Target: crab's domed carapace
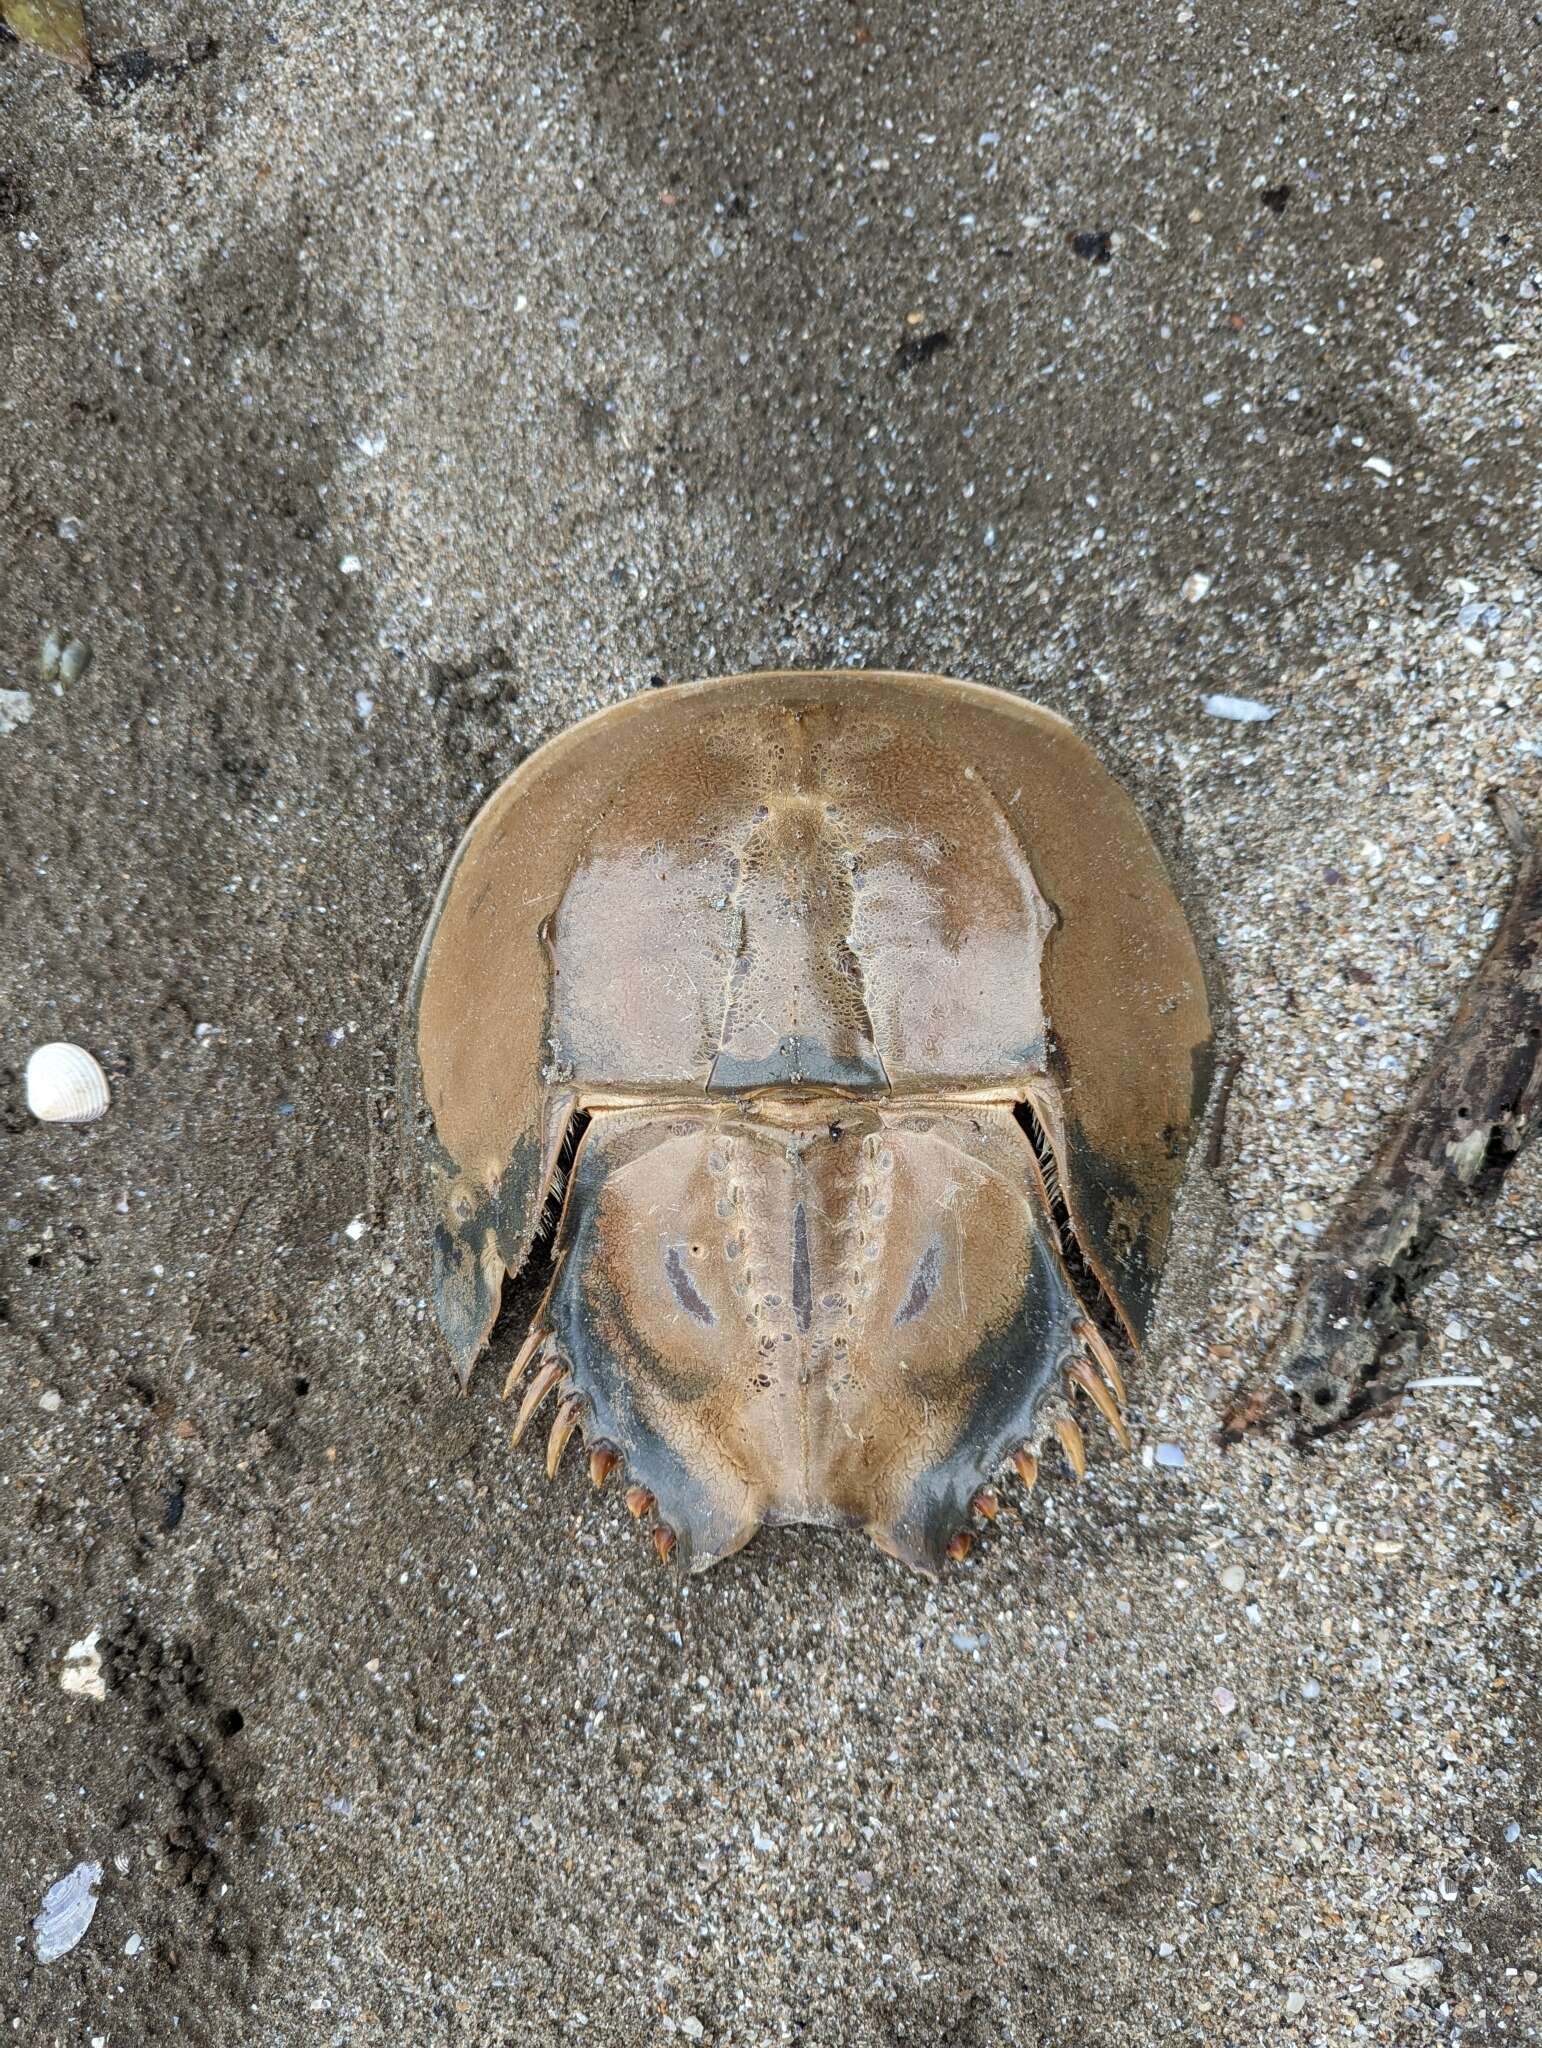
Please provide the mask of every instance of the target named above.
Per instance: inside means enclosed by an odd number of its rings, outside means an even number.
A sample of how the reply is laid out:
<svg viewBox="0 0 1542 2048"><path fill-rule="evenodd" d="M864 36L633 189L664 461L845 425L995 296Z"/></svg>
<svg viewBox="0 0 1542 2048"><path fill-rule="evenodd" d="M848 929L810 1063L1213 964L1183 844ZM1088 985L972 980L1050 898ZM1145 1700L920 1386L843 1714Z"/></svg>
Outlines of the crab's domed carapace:
<svg viewBox="0 0 1542 2048"><path fill-rule="evenodd" d="M599 1477L624 1464L632 1507L657 1516L659 1543L699 1567L737 1547L766 1519L854 1523L892 1552L929 1569L956 1543L974 1502L1058 1414L1073 1461L1081 1440L1059 1397L1085 1386L1121 1431L1122 1387L1098 1316L1143 1333L1209 1074L1206 989L1190 931L1162 862L1129 798L1062 718L1002 691L928 675L763 672L633 697L541 747L486 802L454 857L424 938L409 1001L408 1107L435 1186L437 1311L462 1382L488 1339L504 1282L539 1245L552 1277L518 1366L536 1365L535 1396L560 1391L555 1449L581 1424Z"/></svg>

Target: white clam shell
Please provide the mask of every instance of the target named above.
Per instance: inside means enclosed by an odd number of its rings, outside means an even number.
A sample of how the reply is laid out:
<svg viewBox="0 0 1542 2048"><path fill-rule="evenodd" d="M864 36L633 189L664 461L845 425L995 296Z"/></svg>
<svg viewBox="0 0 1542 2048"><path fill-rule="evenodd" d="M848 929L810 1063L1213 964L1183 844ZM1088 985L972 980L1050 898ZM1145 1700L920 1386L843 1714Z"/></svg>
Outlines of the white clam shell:
<svg viewBox="0 0 1542 2048"><path fill-rule="evenodd" d="M25 1093L28 1110L39 1121L81 1123L92 1121L104 1114L110 1103L110 1093L105 1073L89 1052L67 1042L52 1042L37 1048L30 1056L25 1073Z"/></svg>

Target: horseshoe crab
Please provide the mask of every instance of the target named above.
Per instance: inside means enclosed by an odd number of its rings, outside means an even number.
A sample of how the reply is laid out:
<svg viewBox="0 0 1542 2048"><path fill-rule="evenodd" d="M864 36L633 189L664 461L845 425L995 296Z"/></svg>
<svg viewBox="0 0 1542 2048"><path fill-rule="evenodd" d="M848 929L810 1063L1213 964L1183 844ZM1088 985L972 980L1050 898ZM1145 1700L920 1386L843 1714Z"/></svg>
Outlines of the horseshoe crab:
<svg viewBox="0 0 1542 2048"><path fill-rule="evenodd" d="M550 1278L504 1392L526 1384L514 1439L555 1392L547 1472L581 1428L596 1485L620 1469L661 1554L703 1569L772 1521L857 1525L890 1554L927 1571L969 1549L972 1513L994 1516L1001 1473L1034 1483L1040 1441L1053 1431L1078 1477L1086 1467L1077 1407L1095 1407L1127 1447L1118 1334L1138 1343L1149 1317L1183 1167L1208 1086L1210 1034L1205 986L1190 930L1162 862L1129 797L1061 717L1000 690L938 677L873 672L762 673L682 685L615 705L545 744L488 799L455 854L429 922L408 996L407 1104L441 1214L433 1248L437 1314L463 1387L498 1315L504 1278L543 1258Z"/></svg>

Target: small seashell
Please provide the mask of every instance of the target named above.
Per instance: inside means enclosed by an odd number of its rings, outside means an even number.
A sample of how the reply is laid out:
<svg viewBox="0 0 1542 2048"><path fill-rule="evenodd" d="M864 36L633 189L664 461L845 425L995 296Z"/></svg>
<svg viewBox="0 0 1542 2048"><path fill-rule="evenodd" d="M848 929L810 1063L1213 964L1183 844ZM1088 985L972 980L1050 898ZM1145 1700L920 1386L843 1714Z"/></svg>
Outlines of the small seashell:
<svg viewBox="0 0 1542 2048"><path fill-rule="evenodd" d="M81 1123L92 1121L102 1116L110 1105L110 1092L104 1071L88 1051L67 1042L51 1042L36 1049L30 1056L25 1073L25 1091L28 1110L39 1121Z"/></svg>
<svg viewBox="0 0 1542 2048"><path fill-rule="evenodd" d="M36 1936L35 1950L39 1963L51 1963L72 1950L81 1940L91 1925L98 1903L96 1888L103 1875L102 1864L92 1861L83 1861L47 1889L32 1923Z"/></svg>
<svg viewBox="0 0 1542 2048"><path fill-rule="evenodd" d="M1442 1972L1442 1960L1436 1956L1412 1957L1402 1962L1384 1967L1382 1974L1389 1983L1400 1989L1413 1989L1431 1981Z"/></svg>

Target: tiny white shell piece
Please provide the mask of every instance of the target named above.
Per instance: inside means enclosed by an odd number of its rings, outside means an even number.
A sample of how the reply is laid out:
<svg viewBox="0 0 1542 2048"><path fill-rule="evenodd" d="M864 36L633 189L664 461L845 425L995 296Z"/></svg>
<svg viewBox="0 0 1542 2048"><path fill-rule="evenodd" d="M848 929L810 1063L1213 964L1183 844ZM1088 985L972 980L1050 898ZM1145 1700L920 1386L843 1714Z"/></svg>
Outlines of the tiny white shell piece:
<svg viewBox="0 0 1542 2048"><path fill-rule="evenodd" d="M1269 706L1255 700L1223 694L1210 694L1202 698L1202 708L1210 716L1243 723L1264 722L1276 716L1278 707Z"/></svg>
<svg viewBox="0 0 1542 2048"><path fill-rule="evenodd" d="M66 1693L101 1701L107 1698L107 1686L102 1670L102 1656L99 1646L101 1632L99 1626L81 1639L71 1644L65 1653L59 1684Z"/></svg>
<svg viewBox="0 0 1542 2048"><path fill-rule="evenodd" d="M88 1051L67 1042L51 1042L36 1049L30 1056L25 1073L26 1104L32 1115L40 1121L82 1123L101 1117L110 1105L110 1092L104 1071Z"/></svg>

